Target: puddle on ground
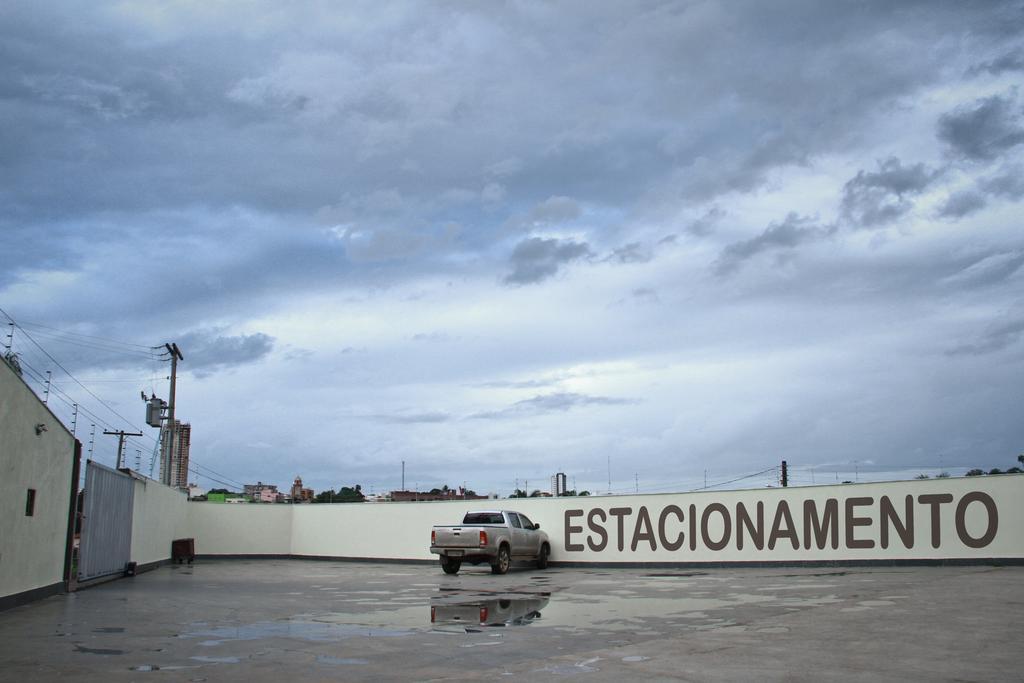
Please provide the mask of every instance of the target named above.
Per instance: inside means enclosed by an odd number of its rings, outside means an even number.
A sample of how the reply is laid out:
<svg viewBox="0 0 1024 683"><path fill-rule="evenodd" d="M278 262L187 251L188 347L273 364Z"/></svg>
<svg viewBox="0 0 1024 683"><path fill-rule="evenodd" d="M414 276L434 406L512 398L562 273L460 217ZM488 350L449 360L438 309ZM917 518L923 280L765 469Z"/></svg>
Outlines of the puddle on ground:
<svg viewBox="0 0 1024 683"><path fill-rule="evenodd" d="M93 648L84 647L80 645L75 645L75 650L81 653L99 655L124 655L126 651L115 649Z"/></svg>
<svg viewBox="0 0 1024 683"><path fill-rule="evenodd" d="M205 663L225 663L236 664L240 662L240 658L236 657L219 657L197 656L193 656L188 659Z"/></svg>
<svg viewBox="0 0 1024 683"><path fill-rule="evenodd" d="M316 660L317 663L331 665L364 665L369 663L368 660L355 658L339 658L327 656L318 656Z"/></svg>
<svg viewBox="0 0 1024 683"><path fill-rule="evenodd" d="M169 666L147 665L141 665L129 668L130 671L143 672L169 671L198 668L198 665L194 666Z"/></svg>
<svg viewBox="0 0 1024 683"><path fill-rule="evenodd" d="M572 634L599 632L611 637L631 635L656 637L665 622L693 630L716 629L743 630L734 618L746 608L780 614L837 603L851 611L892 605L885 600L904 596L886 596L882 600L857 602L857 596L836 596L836 585L815 577L833 577L847 574L841 571L792 575L800 580L783 581L777 573L771 581L753 585L729 575L716 576L703 571L678 571L665 570L623 580L619 575L591 572L569 586L559 584L558 575L509 577L513 583L464 581L405 584L396 590L381 590L370 581L357 591L354 586L315 584L291 595L315 596L320 602L318 611L290 615L278 620L236 625L194 623L179 637L192 638L202 647L215 647L227 641L285 638L309 641L337 641L357 637L396 637L426 632L444 635L486 634L493 637L510 627L548 628ZM785 633L768 629L760 633ZM339 663L359 664L353 659ZM571 666L573 674L581 669Z"/></svg>
<svg viewBox="0 0 1024 683"><path fill-rule="evenodd" d="M456 596L443 594L432 599L430 607L430 622L435 630L469 630L469 627L503 627L526 626L541 618L541 610L549 605L550 593L542 592L531 594L507 594L497 597L485 594Z"/></svg>
<svg viewBox="0 0 1024 683"><path fill-rule="evenodd" d="M600 670L593 665L601 659L597 657L589 659L571 664L557 664L535 670L534 673L549 673L559 675L573 675L581 673L588 673Z"/></svg>
<svg viewBox="0 0 1024 683"><path fill-rule="evenodd" d="M359 624L333 623L314 621L288 620L290 621L259 622L245 625L207 629L181 634L181 638L194 638L203 637L208 639L200 643L205 646L214 646L226 641L243 640L255 640L275 638L288 638L318 642L330 642L356 637L396 637L410 635L412 631L407 630L375 628Z"/></svg>

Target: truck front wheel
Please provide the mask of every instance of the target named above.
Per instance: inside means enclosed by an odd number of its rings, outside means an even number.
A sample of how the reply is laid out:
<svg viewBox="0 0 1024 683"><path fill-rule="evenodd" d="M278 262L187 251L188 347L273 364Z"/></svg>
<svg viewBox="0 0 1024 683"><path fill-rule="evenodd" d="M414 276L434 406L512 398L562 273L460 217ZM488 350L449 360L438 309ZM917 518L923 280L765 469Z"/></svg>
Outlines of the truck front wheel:
<svg viewBox="0 0 1024 683"><path fill-rule="evenodd" d="M503 574L507 573L510 567L511 563L510 551L508 546L503 544L499 548L497 557L495 561L491 566L493 574Z"/></svg>
<svg viewBox="0 0 1024 683"><path fill-rule="evenodd" d="M453 575L458 573L461 567L461 560L452 558L445 555L440 555L439 558L441 567L444 573Z"/></svg>

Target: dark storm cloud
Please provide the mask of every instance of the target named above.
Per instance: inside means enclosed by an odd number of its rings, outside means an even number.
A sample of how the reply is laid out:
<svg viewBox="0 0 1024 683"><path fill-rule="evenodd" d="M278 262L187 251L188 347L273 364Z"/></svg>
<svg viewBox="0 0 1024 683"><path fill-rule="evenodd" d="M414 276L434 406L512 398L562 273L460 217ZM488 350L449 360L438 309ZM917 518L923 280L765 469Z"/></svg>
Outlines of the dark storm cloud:
<svg viewBox="0 0 1024 683"><path fill-rule="evenodd" d="M636 263L646 263L654 257L649 248L639 242L632 242L617 248L607 257L603 260L610 262L623 264Z"/></svg>
<svg viewBox="0 0 1024 683"><path fill-rule="evenodd" d="M945 283L959 288L968 287L984 287L1001 283L1012 276L1024 265L1024 250L1014 250L1012 251L996 251L960 264L956 272L943 279Z"/></svg>
<svg viewBox="0 0 1024 683"><path fill-rule="evenodd" d="M939 138L946 143L960 156L970 160L983 161L994 159L1011 148L1024 142L1024 129L1019 125L1020 113L1015 97L1006 97L995 95L964 106L942 116L939 121Z"/></svg>
<svg viewBox="0 0 1024 683"><path fill-rule="evenodd" d="M706 237L712 234L715 226L727 213L718 206L713 206L703 215L686 226L686 231L691 234L698 237Z"/></svg>
<svg viewBox="0 0 1024 683"><path fill-rule="evenodd" d="M381 14L359 7L372 30L357 30L322 15L314 6L292 5L286 13L254 2L241 12L198 14L209 21L156 23L124 6L67 11L56 5L13 2L4 17L7 102L4 145L19 169L4 178L5 205L27 216L200 204L207 207L244 206L271 212L311 211L338 203L338 194L398 186L406 201L439 195L454 185L538 207L538 221L573 220L587 201L629 202L667 177L686 196L757 187L768 170L840 143L853 121L880 102L936 79L941 59L928 58L913 46L956 29L980 36L1003 27L984 16L965 17L953 8L907 6L874 14L841 7L802 7L799 21L755 2L734 13L654 2L629 8L588 4L555 19L556 7L524 13L511 6L476 11L470 6L439 14L412 4ZM482 171L500 185L488 193L479 178ZM879 28L903 35L903 40L879 40ZM564 41L573 32L588 39ZM378 229L370 216L367 235ZM520 49L527 34L532 49Z"/></svg>
<svg viewBox="0 0 1024 683"><path fill-rule="evenodd" d="M655 290L650 288L637 288L632 291L631 295L634 300L646 303L650 303L654 304L661 302Z"/></svg>
<svg viewBox="0 0 1024 683"><path fill-rule="evenodd" d="M938 177L940 171L929 171L922 162L906 166L895 156L878 163L878 170L874 172L861 171L844 185L841 209L843 217L861 227L877 227L893 222L908 212L913 206L912 197L921 193Z"/></svg>
<svg viewBox="0 0 1024 683"><path fill-rule="evenodd" d="M803 245L826 238L835 232L835 226L822 226L816 218L800 216L790 212L782 222L770 224L760 235L750 239L730 244L723 250L715 264L716 272L720 275L727 275L735 271L746 261L762 253L794 250Z"/></svg>
<svg viewBox="0 0 1024 683"><path fill-rule="evenodd" d="M1006 53L994 59L983 62L971 67L967 73L971 76L975 76L983 72L986 72L992 75L999 75L1006 72L1020 71L1024 71L1024 50L1017 49Z"/></svg>
<svg viewBox="0 0 1024 683"><path fill-rule="evenodd" d="M525 239L517 244L509 258L513 268L503 281L508 285L526 285L540 282L554 276L562 266L579 259L588 256L592 253L588 245L570 240L550 239L534 237Z"/></svg>
<svg viewBox="0 0 1024 683"><path fill-rule="evenodd" d="M506 408L498 411L478 413L468 416L472 419L504 419L529 417L557 412L563 412L576 408L594 406L608 406L629 405L636 404L635 400L627 399L592 396L569 392L559 392L535 397L517 402Z"/></svg>
<svg viewBox="0 0 1024 683"><path fill-rule="evenodd" d="M507 380L498 380L485 382L473 385L480 388L542 388L551 386L557 383L559 380L546 380L531 379L529 380L521 380L517 381Z"/></svg>
<svg viewBox="0 0 1024 683"><path fill-rule="evenodd" d="M939 209L938 212L941 217L958 219L975 212L985 207L987 202L983 194L972 190L966 190L951 194Z"/></svg>
<svg viewBox="0 0 1024 683"><path fill-rule="evenodd" d="M181 367L199 376L208 376L220 370L261 360L270 354L274 347L274 338L264 333L231 336L223 334L223 330L211 329L195 331L182 335L177 343L186 359L187 365L183 361Z"/></svg>
<svg viewBox="0 0 1024 683"><path fill-rule="evenodd" d="M543 224L558 224L576 220L581 214L581 209L578 203L569 197L553 196L537 205L531 210L529 218L532 223Z"/></svg>
<svg viewBox="0 0 1024 683"><path fill-rule="evenodd" d="M949 350L948 354L952 356L963 355L969 355L973 356L990 354L1009 348L1018 342L1024 334L1024 316L1019 316L992 325L982 334L976 342L957 346Z"/></svg>
<svg viewBox="0 0 1024 683"><path fill-rule="evenodd" d="M453 423L478 410L466 395L482 379L606 362L639 367L653 353L689 363L690 343L715 350L710 362L734 363L729 341L737 336L710 315L737 291L757 308L743 327L757 345L792 348L773 337L765 320L808 320L839 302L870 339L900 337L891 364L928 378L930 387L963 386L946 368L973 364L972 380L1019 385L1010 370L985 368L984 354L931 366L915 352L929 344L986 348L1014 331L972 335L954 327L1005 300L1020 279L1020 242L1010 226L996 225L1002 205L1020 197L1018 94L1003 91L993 116L983 117L986 99L949 112L935 133L933 102L993 95L1020 65L1022 27L1021 2L758 2L376 3L220 3L6 1L0 12L0 298L11 313L118 339L176 341L199 373L225 369L223 390L243 392L272 375L282 400L269 415L246 411L229 427L235 407L209 400L207 434L279 429L280 466L288 479L316 451L335 453L337 423L306 430L308 383L293 367L358 349L387 347L376 334L409 341L407 358L385 367L376 352L343 358L377 381L357 386L351 396L352 458L467 455L448 439L430 441L431 424ZM915 406L935 404L928 393L900 402L912 380L887 393L860 367L849 374L850 393L886 405L886 426L852 410L828 430L828 444L864 444L883 459L958 437L963 425L995 426L963 449L1013 441L988 406L967 406L945 431L915 427ZM644 401L637 429L586 421L611 399L559 392L560 381L525 380L501 387L548 393L484 415L493 418L572 413L535 438L555 442L577 425L591 444L651 443L650 435L683 414L689 386L664 391L665 402ZM901 222L914 203L937 205L931 160L942 147L962 156L993 154L998 164L953 163L959 189L980 194L993 209L973 220L963 196L941 208L964 216L964 230L904 231ZM893 226L892 234L817 246L833 228L798 216L767 226L771 217L828 211L818 200L841 188L825 186L833 168L865 169L845 187L841 226ZM477 306L503 276L527 306L498 314L510 325L500 352L479 347L480 320L452 312ZM565 285L592 315L588 338L537 321L571 317L542 287L574 263L608 258L629 268L594 267ZM802 267L789 282L766 282L749 266L750 288L704 275L712 258L723 271L798 255ZM747 377L722 376L722 395L707 400L732 433L747 406L732 395L731 382L777 391L759 367ZM444 408L403 411L405 382L428 366L438 395L452 394ZM317 331L343 327L348 308L368 323L328 351L316 339ZM467 443L489 443L510 423L462 420ZM462 348L456 360L439 353L430 319L441 320ZM407 304L407 292L436 288L414 306L431 318L398 320L383 317ZM828 401L798 385L793 415L811 415ZM861 351L845 333L813 337L846 358ZM416 445L380 440L399 424L422 424ZM681 443L666 448L718 458L721 443ZM956 323L932 324L913 315L936 310L955 312ZM788 424L770 444L784 450L803 429ZM325 388L345 396L347 378L324 372ZM652 304L686 306L685 324ZM317 349L305 362L288 351L292 344ZM906 326L888 325L891 311L912 313ZM772 425L751 417L750 434L771 433ZM623 298L624 310L585 298ZM451 365L485 366L448 375ZM814 175L810 189L791 180ZM802 364L792 377L821 369ZM319 302L340 319L320 315Z"/></svg>
<svg viewBox="0 0 1024 683"><path fill-rule="evenodd" d="M1024 197L1024 167L1013 165L996 175L979 181L980 188L993 196L1016 200Z"/></svg>
<svg viewBox="0 0 1024 683"><path fill-rule="evenodd" d="M409 413L381 414L369 416L372 420L390 424L410 425L415 424L437 424L450 421L451 417L449 414L442 412L422 412L420 413L413 412Z"/></svg>

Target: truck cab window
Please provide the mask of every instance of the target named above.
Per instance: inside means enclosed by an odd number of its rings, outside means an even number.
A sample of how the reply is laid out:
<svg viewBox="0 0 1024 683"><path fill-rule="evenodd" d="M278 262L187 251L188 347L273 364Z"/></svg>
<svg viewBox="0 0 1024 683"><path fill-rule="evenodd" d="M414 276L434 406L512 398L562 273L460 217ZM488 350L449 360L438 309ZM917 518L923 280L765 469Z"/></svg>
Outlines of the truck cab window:
<svg viewBox="0 0 1024 683"><path fill-rule="evenodd" d="M533 524L528 518L523 515L519 515L522 524L522 528L529 529L533 529Z"/></svg>
<svg viewBox="0 0 1024 683"><path fill-rule="evenodd" d="M508 513L509 520L511 524L514 528L522 528L522 524L521 524L519 515L515 513Z"/></svg>

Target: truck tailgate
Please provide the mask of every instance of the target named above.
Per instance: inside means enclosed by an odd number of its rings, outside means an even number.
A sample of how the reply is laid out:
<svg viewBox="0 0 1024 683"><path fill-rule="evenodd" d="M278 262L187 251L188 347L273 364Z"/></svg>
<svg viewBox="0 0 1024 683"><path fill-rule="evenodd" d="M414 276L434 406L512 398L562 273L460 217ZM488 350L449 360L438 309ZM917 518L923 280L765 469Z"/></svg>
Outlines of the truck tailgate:
<svg viewBox="0 0 1024 683"><path fill-rule="evenodd" d="M480 535L481 527L472 526L464 527L454 526L456 527L434 527L436 543L434 544L438 547L457 548L475 548L480 546Z"/></svg>

